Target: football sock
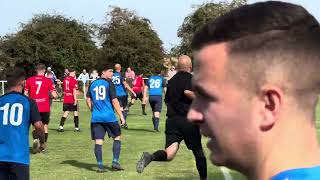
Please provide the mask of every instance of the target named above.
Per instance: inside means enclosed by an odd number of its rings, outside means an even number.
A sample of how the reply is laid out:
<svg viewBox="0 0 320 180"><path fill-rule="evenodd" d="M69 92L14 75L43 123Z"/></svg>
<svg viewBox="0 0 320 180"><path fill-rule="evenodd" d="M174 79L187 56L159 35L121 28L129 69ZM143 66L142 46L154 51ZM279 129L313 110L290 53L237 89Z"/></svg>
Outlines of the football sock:
<svg viewBox="0 0 320 180"><path fill-rule="evenodd" d="M123 116L126 121L127 116L127 112L126 111L122 111Z"/></svg>
<svg viewBox="0 0 320 180"><path fill-rule="evenodd" d="M155 117L154 120L154 126L157 131L159 128L159 118Z"/></svg>
<svg viewBox="0 0 320 180"><path fill-rule="evenodd" d="M152 117L152 119L154 130L155 128L155 117Z"/></svg>
<svg viewBox="0 0 320 180"><path fill-rule="evenodd" d="M95 145L94 151L97 162L99 168L101 169L103 168L102 155L102 145L96 144Z"/></svg>
<svg viewBox="0 0 320 180"><path fill-rule="evenodd" d="M133 104L131 102L129 102L128 107L129 109Z"/></svg>
<svg viewBox="0 0 320 180"><path fill-rule="evenodd" d="M113 145L113 162L118 162L120 155L121 145L121 141L119 140L114 140Z"/></svg>
<svg viewBox="0 0 320 180"><path fill-rule="evenodd" d="M162 150L159 150L155 152L152 154L152 161L167 161L167 155L166 151Z"/></svg>
<svg viewBox="0 0 320 180"><path fill-rule="evenodd" d="M37 134L35 130L33 130L32 133L33 139L38 139L38 138Z"/></svg>
<svg viewBox="0 0 320 180"><path fill-rule="evenodd" d="M143 104L141 105L143 113L145 113L145 110L146 104Z"/></svg>
<svg viewBox="0 0 320 180"><path fill-rule="evenodd" d="M61 117L60 126L62 126L63 127L66 120L66 118L65 117Z"/></svg>
<svg viewBox="0 0 320 180"><path fill-rule="evenodd" d="M203 149L199 149L201 150L193 151L193 155L194 154L196 161L196 165L201 179L203 178L204 180L207 176L207 168L206 159L204 154Z"/></svg>
<svg viewBox="0 0 320 180"><path fill-rule="evenodd" d="M45 142L47 142L48 137L48 133L45 133Z"/></svg>
<svg viewBox="0 0 320 180"><path fill-rule="evenodd" d="M74 122L75 128L78 128L79 126L79 116L74 116Z"/></svg>

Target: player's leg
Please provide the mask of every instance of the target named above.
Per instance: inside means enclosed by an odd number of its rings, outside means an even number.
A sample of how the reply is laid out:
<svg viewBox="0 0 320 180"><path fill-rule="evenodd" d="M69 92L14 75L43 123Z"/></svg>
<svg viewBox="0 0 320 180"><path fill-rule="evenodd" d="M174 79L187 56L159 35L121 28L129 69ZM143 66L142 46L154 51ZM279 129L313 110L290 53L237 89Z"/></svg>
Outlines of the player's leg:
<svg viewBox="0 0 320 180"><path fill-rule="evenodd" d="M184 140L188 149L192 150L193 153L195 158L196 162L197 169L201 180L203 180L207 179L207 167L206 158L204 154L201 142L201 137L200 130L198 126L198 125L193 124L189 123L186 119L181 121L184 125L181 125L182 128L181 128L184 138Z"/></svg>
<svg viewBox="0 0 320 180"><path fill-rule="evenodd" d="M151 154L147 152L143 152L143 153L140 160L138 161L137 166L137 173L141 173L148 164L152 161L169 161L173 160L179 148L179 144L182 140L182 136L178 134L175 125L176 123L172 121L168 120L166 122L166 143L165 150L159 150Z"/></svg>
<svg viewBox="0 0 320 180"><path fill-rule="evenodd" d="M64 103L63 106L63 116L62 116L60 121L60 125L58 129L58 132L64 132L64 128L63 127L66 120L68 116L70 109L70 104L66 103Z"/></svg>
<svg viewBox="0 0 320 180"><path fill-rule="evenodd" d="M120 109L122 113L125 120L127 120L127 112L128 114L128 112L123 109L127 106L128 97L126 96L122 96L118 97L118 98L120 106ZM127 121L126 122L125 124L120 127L123 127L124 129L128 129Z"/></svg>
<svg viewBox="0 0 320 180"><path fill-rule="evenodd" d="M79 113L78 109L78 107L79 109L78 104L74 105L73 108L74 120L75 132L80 132L79 125L79 115L78 111Z"/></svg>
<svg viewBox="0 0 320 180"><path fill-rule="evenodd" d="M5 162L0 162L0 178L1 180L4 179L4 180L9 179L10 166L9 163Z"/></svg>
<svg viewBox="0 0 320 180"><path fill-rule="evenodd" d="M152 121L153 119L154 129L155 131L159 132L159 127L160 115L162 108L162 97L160 96L156 96L155 99L153 114L153 118Z"/></svg>
<svg viewBox="0 0 320 180"><path fill-rule="evenodd" d="M137 95L141 102L142 113L143 115L147 115L145 111L146 109L146 102L143 101L143 94L141 93L138 94L140 95Z"/></svg>
<svg viewBox="0 0 320 180"><path fill-rule="evenodd" d="M10 178L8 179L17 180L29 180L30 177L29 172L29 165L22 164L18 163L9 163L11 164L10 173Z"/></svg>
<svg viewBox="0 0 320 180"><path fill-rule="evenodd" d="M117 171L122 170L124 170L120 165L119 161L121 149L121 130L119 125L118 122L109 122L111 123L106 123L108 135L113 138L113 150L112 148L113 154L113 158L111 167L112 169Z"/></svg>
<svg viewBox="0 0 320 180"><path fill-rule="evenodd" d="M96 159L98 167L98 171L96 172L104 172L105 170L104 165L103 167L102 151L102 147L104 139L104 138L106 131L104 126L103 123L91 123L91 134L92 140L94 140L95 141L94 152Z"/></svg>

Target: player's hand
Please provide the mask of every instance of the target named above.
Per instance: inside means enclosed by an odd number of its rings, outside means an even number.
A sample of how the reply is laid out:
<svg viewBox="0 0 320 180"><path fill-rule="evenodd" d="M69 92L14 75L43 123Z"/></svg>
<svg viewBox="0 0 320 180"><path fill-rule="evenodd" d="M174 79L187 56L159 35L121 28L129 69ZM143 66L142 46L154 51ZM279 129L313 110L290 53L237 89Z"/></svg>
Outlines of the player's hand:
<svg viewBox="0 0 320 180"><path fill-rule="evenodd" d="M134 97L138 97L137 96L135 92L132 93Z"/></svg>
<svg viewBox="0 0 320 180"><path fill-rule="evenodd" d="M73 105L76 106L77 104L77 100L75 100Z"/></svg>
<svg viewBox="0 0 320 180"><path fill-rule="evenodd" d="M143 97L143 104L146 104L147 102L147 98L145 97Z"/></svg>
<svg viewBox="0 0 320 180"><path fill-rule="evenodd" d="M120 117L121 125L124 125L126 122L127 121L123 118L125 117Z"/></svg>

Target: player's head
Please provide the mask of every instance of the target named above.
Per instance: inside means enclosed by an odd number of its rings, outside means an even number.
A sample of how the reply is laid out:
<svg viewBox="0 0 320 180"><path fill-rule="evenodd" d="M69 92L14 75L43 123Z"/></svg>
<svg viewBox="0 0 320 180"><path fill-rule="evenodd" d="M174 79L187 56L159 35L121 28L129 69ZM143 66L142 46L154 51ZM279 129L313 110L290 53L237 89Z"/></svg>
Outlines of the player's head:
<svg viewBox="0 0 320 180"><path fill-rule="evenodd" d="M192 62L190 57L186 55L181 55L178 59L178 65L177 67L179 71L183 71L190 72L192 71Z"/></svg>
<svg viewBox="0 0 320 180"><path fill-rule="evenodd" d="M26 74L24 70L20 68L14 67L10 68L9 67L6 71L6 73L7 87L9 91L14 89L20 91L18 92L23 92L24 89L25 79Z"/></svg>
<svg viewBox="0 0 320 180"><path fill-rule="evenodd" d="M107 79L111 79L113 74L113 70L112 66L108 65L105 65L105 66L102 71L101 73L101 77Z"/></svg>
<svg viewBox="0 0 320 180"><path fill-rule="evenodd" d="M115 67L115 71L120 72L121 72L121 65L119 64L115 64L114 69Z"/></svg>
<svg viewBox="0 0 320 180"><path fill-rule="evenodd" d="M64 73L68 74L69 72L68 68L65 68L64 71Z"/></svg>
<svg viewBox="0 0 320 180"><path fill-rule="evenodd" d="M188 115L189 120L200 124L202 133L211 138L208 144L209 149L215 154L211 156L211 160L214 164L227 166L248 174L251 169L250 165L255 163L272 148L272 144L278 144L277 153L286 149L281 147L282 143L274 143L286 135L292 133L300 134L293 130L293 125L302 124L313 127L320 81L319 71L320 67L320 59L319 52L320 46L319 23L302 7L287 3L272 1L243 6L228 13L205 25L200 31L196 33L192 42L195 58L195 67L193 83L196 92L196 96Z"/></svg>
<svg viewBox="0 0 320 180"><path fill-rule="evenodd" d="M52 71L47 71L46 75L47 73L47 78L51 78L50 79L54 76L53 75Z"/></svg>
<svg viewBox="0 0 320 180"><path fill-rule="evenodd" d="M41 64L36 65L36 71L37 75L44 75L46 71L46 66L45 65L40 63ZM50 70L51 72L51 67Z"/></svg>
<svg viewBox="0 0 320 180"><path fill-rule="evenodd" d="M83 72L84 75L86 73L86 69L83 69L82 73Z"/></svg>
<svg viewBox="0 0 320 180"><path fill-rule="evenodd" d="M68 68L69 74L69 76L74 77L76 77L76 70L71 68L69 70Z"/></svg>

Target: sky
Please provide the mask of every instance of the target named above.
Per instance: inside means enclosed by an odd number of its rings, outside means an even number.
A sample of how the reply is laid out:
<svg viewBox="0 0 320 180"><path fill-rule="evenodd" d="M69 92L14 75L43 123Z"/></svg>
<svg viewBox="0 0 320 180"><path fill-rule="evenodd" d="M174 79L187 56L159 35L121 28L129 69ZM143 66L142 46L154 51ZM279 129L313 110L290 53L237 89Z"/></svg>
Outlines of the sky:
<svg viewBox="0 0 320 180"><path fill-rule="evenodd" d="M85 23L93 23L100 24L104 23L105 13L110 10L110 6L119 6L119 7L134 11L140 16L146 17L151 21L153 28L159 35L164 44L165 49L169 51L172 46L179 44L180 40L177 36L177 31L179 27L183 22L184 18L189 15L195 10L193 6L207 2L212 2L209 0L1 0L0 15L0 36L3 36L7 34L16 33L19 29L21 23L27 23L36 14L44 13L55 14L61 14L67 17L71 17ZM282 0L284 1L302 5L304 7L320 21L320 0ZM249 0L250 3L258 2L260 0Z"/></svg>

